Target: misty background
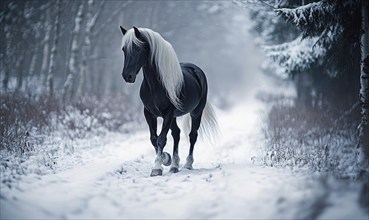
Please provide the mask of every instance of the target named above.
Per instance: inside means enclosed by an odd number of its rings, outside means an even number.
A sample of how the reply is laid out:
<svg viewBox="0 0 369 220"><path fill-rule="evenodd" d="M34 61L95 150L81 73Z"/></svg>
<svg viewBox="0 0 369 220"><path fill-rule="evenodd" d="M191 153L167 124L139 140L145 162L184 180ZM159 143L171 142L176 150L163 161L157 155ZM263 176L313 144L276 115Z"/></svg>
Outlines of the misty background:
<svg viewBox="0 0 369 220"><path fill-rule="evenodd" d="M125 84L121 76L123 65L123 54L121 50L121 43L122 35L119 29L119 24L128 29L133 26L150 28L159 33L172 44L181 62L191 62L200 66L208 76L211 97L216 98L219 105L227 105L253 94L257 85L262 83L259 66L263 57L260 49L256 48L252 37L248 31L250 27L247 11L239 7L230 1L202 1L198 2L188 1L29 1L13 2L2 1L2 43L2 64L2 92L18 90L33 94L55 90L55 96L64 97L64 101L70 101L84 95L97 98L126 96L129 102L135 103L139 101L137 90L140 85L140 80L133 86ZM47 78L52 81L52 89ZM51 50L55 44L55 51ZM73 80L67 79L72 76ZM51 58L52 53L56 54Z"/></svg>
<svg viewBox="0 0 369 220"><path fill-rule="evenodd" d="M261 110L264 139L260 159L263 164L272 165L308 166L315 170L334 170L344 176L349 176L361 169L356 158L356 147L359 136L362 144L367 142L366 135L358 135L357 128L360 122L365 122L365 117L360 115L360 95L360 73L361 0L349 0L343 2L294 0L187 1L13 1L1 1L0 25L1 69L1 119L2 148L7 153L17 152L22 155L44 141L42 136L53 131L64 131L71 140L118 131L124 133L138 126L145 127L142 111L143 107L138 94L142 73L135 84L126 84L121 75L124 63L121 47L122 34L119 25L128 29L133 26L150 28L159 33L174 47L180 61L194 63L204 70L208 79L210 100L218 109L227 110L238 104L247 103L251 106L257 101L265 103Z"/></svg>
<svg viewBox="0 0 369 220"><path fill-rule="evenodd" d="M344 212L344 217L367 217L369 212L369 124L368 105L364 101L368 97L369 83L365 83L364 57L360 52L369 47L369 41L363 41L369 25L367 0L238 0L228 1L156 0L152 1L138 0L52 0L1 0L0 5L0 154L1 187L0 202L7 212L0 211L2 217L27 216L27 209L34 210L35 217L54 218L66 218L65 214L48 199L52 198L70 206L64 210L70 218L70 211L80 208L83 217L95 217L96 208L79 206L88 202L79 198L59 196L39 196L39 194L74 189L75 185L60 181L65 177L85 183L85 176L94 180L81 193L82 198L94 198L98 207L108 205L101 209L103 213L113 207L119 214L122 210L137 211L129 206L147 208L151 197L169 202L156 183L152 189L150 184L161 179L147 179L143 171L151 169L153 156L139 92L143 73L139 74L135 84L126 84L121 75L123 67L122 36L119 26L129 29L133 26L149 28L157 32L172 45L180 61L194 63L206 73L209 87L209 97L225 127L224 138L216 145L199 149L199 166L211 168L178 173L194 177L195 181L181 180L174 175L165 177L172 184L168 191L182 193L176 187L190 184L222 199L218 204L216 199L210 199L208 209L190 206L197 219L212 216L238 217L246 211L255 214L250 217L258 218L268 216L293 219L310 218L334 218ZM240 206L245 199L263 208L255 213L251 205L245 210ZM243 183L260 193L244 195ZM284 174L295 180L293 189L283 187L291 184ZM86 176L80 175L86 163L90 165ZM147 192L149 200L133 200ZM273 182L265 182L270 176L279 181L276 187ZM36 197L40 199L36 209L30 205ZM116 195L103 196L115 186ZM104 199L110 199L116 206L110 206ZM122 182L133 187L121 189ZM188 201L198 200L189 193ZM54 184L44 184L44 177ZM264 190L264 186L272 190L273 194ZM77 202L68 204L63 198ZM128 198L127 203L120 202L122 198ZM123 197L125 192L134 198ZM17 211L19 207L25 207L21 213ZM91 196L98 184L99 190ZM214 211L213 215L208 215L207 210ZM259 184L254 185L249 176ZM233 188L235 183L243 187ZM44 192L43 185L50 187ZM179 193L172 198L177 201ZM101 166L97 161L110 166ZM228 179L234 184L225 184ZM248 155L250 149L257 150Z"/></svg>

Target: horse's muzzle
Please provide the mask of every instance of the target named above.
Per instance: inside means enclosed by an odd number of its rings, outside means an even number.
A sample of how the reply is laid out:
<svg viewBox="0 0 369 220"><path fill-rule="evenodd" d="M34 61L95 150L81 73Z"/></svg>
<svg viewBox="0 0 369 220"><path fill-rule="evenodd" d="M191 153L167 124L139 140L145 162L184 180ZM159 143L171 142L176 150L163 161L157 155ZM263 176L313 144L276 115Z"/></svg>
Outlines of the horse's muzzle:
<svg viewBox="0 0 369 220"><path fill-rule="evenodd" d="M130 83L134 83L135 81L135 77L136 79L135 75L129 75L131 74L125 75L122 74L125 81L125 82Z"/></svg>

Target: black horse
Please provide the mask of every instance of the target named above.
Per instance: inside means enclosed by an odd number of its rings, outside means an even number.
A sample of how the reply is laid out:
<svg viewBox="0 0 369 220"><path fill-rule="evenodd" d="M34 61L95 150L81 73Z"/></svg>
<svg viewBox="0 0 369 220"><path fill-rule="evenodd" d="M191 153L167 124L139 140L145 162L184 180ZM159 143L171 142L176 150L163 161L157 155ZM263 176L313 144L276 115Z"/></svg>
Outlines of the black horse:
<svg viewBox="0 0 369 220"><path fill-rule="evenodd" d="M156 151L156 156L155 163L150 176L155 176L162 175L162 164L168 166L171 164L170 172L175 173L179 171L179 162L178 147L180 136L180 130L177 124L176 117L182 116L189 113L191 117L191 130L189 134L190 146L189 154L183 167L187 169L192 169L193 160L193 151L198 135L198 130L203 131L208 137L217 132L217 124L213 110L210 104L207 103L207 94L208 90L207 81L204 73L200 68L193 64L189 63L179 63L177 56L170 43L165 40L157 33L150 29L133 27L133 29L127 30L120 26L120 28L123 34L122 47L124 54L124 65L122 76L127 83L134 83L139 70L143 69L144 78L140 90L140 97L144 106L144 114L150 130L150 140ZM169 154L163 151L167 141L167 134L170 128L174 140L173 155L173 163ZM158 137L157 132L157 117L163 117L163 122L162 129Z"/></svg>

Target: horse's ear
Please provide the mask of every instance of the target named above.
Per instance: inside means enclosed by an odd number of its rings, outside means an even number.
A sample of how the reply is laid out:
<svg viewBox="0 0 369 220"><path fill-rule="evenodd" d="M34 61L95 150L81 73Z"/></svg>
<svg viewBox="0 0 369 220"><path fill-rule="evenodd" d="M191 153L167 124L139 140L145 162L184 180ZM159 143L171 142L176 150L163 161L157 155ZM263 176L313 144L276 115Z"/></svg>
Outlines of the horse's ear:
<svg viewBox="0 0 369 220"><path fill-rule="evenodd" d="M121 31L123 35L125 35L127 31L128 30L124 29L121 25L120 27Z"/></svg>
<svg viewBox="0 0 369 220"><path fill-rule="evenodd" d="M133 26L134 32L135 32L135 36L138 38L141 38L141 34L137 27Z"/></svg>

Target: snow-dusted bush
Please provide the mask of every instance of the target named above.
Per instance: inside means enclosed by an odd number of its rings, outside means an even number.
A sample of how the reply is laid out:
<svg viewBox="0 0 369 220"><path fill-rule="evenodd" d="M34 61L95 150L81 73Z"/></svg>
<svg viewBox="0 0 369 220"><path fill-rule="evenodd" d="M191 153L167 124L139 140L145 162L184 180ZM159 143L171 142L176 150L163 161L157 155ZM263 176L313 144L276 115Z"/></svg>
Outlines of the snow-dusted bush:
<svg viewBox="0 0 369 220"><path fill-rule="evenodd" d="M115 131L122 130L125 124L134 120L137 116L137 111L136 111L128 105L124 105L125 99L123 98L115 100L107 98L102 101L92 98L84 97L64 107L64 111L57 116L58 130L64 132L64 134L72 140L78 138L84 138L88 135L98 135L100 136L110 131Z"/></svg>
<svg viewBox="0 0 369 220"><path fill-rule="evenodd" d="M102 101L92 98L81 98L73 102L65 104L54 98L50 98L45 96L37 96L21 93L8 93L0 96L0 111L1 115L0 128L1 139L0 144L0 150L6 150L18 153L23 153L32 149L35 136L46 135L54 131L63 131L67 138L72 139L85 137L89 133L100 135L108 131L115 131L120 129L126 123L135 119L136 112L124 104L125 99L111 100L107 97Z"/></svg>
<svg viewBox="0 0 369 220"><path fill-rule="evenodd" d="M56 100L52 98L47 98L43 96L36 97L29 94L17 93L9 93L0 95L0 133L1 137L0 144L0 150L5 150L23 153L32 149L32 145L30 142L30 133L35 131L40 132L44 132L44 129L49 128L50 124L50 114L59 112L60 107L60 103Z"/></svg>
<svg viewBox="0 0 369 220"><path fill-rule="evenodd" d="M349 112L337 111L334 107L316 108L308 108L297 103L292 103L289 101L279 100L270 110L266 116L266 124L263 130L265 137L265 144L260 159L264 165L273 166L306 167L315 171L324 172L331 172L340 177L348 177L356 175L358 170L358 166L356 158L356 148L357 132L356 128L358 119L358 108L350 109L353 110ZM341 114L342 117L336 117Z"/></svg>
<svg viewBox="0 0 369 220"><path fill-rule="evenodd" d="M43 96L33 96L23 93L7 93L0 96L0 130L1 134L0 151L0 170L2 183L9 187L13 186L15 182L24 175L34 174L41 175L51 172L58 167L58 158L72 156L78 146L89 147L93 146L92 140L97 140L105 135L109 132L126 132L130 129L134 129L136 124L137 111L128 105L124 97L114 100L110 98L106 98L102 101L94 98L80 98L76 101L69 103L63 103L56 99Z"/></svg>

